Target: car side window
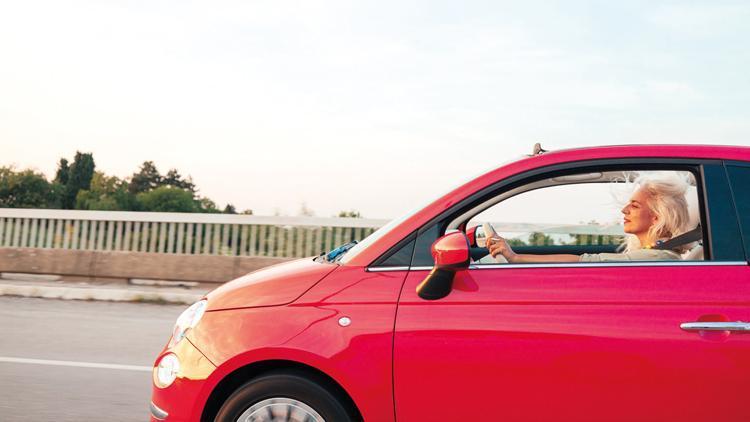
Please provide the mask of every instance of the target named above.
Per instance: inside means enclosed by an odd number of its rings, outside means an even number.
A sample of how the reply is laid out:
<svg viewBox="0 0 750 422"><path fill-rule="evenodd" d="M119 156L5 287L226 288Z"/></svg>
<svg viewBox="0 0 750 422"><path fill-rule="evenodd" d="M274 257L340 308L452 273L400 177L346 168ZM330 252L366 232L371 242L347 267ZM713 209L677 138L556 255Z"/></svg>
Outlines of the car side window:
<svg viewBox="0 0 750 422"><path fill-rule="evenodd" d="M614 196L619 187L598 183L553 186L537 189L511 197L471 218L467 227L480 226L487 222L491 223L495 230L513 246L542 246L589 245L610 246L613 253L623 241L622 219L619 210L622 206Z"/></svg>
<svg viewBox="0 0 750 422"><path fill-rule="evenodd" d="M750 167L737 165L728 165L727 167L736 208L738 214L741 227L741 231L745 247L746 255L750 254L750 192L748 192L748 186L750 186Z"/></svg>
<svg viewBox="0 0 750 422"><path fill-rule="evenodd" d="M700 202L695 174L687 171L617 171L575 174L534 181L531 186L517 188L515 192L504 192L487 203L497 202L472 216L466 225L467 229L478 226L479 247L475 248L481 250L481 238L487 222L508 245L500 254L493 256L476 252L472 254L476 264L519 263L643 261L703 260ZM677 236L692 231L693 237Z"/></svg>

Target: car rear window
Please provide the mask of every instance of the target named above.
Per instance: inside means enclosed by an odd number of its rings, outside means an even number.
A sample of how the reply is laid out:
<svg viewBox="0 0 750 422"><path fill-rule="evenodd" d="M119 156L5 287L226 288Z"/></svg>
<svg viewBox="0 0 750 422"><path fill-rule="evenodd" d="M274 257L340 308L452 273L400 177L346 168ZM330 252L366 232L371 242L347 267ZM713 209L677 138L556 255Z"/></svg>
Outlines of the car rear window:
<svg viewBox="0 0 750 422"><path fill-rule="evenodd" d="M732 165L728 165L727 168L735 202L741 226L741 231L747 257L750 250L750 191L748 188L750 185L750 167L746 166Z"/></svg>

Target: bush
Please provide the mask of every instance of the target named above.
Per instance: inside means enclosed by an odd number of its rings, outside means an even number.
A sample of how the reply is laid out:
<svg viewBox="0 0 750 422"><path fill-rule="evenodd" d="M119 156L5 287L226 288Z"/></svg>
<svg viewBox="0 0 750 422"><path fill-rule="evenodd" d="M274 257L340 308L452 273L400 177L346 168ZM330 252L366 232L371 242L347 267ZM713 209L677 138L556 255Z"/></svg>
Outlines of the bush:
<svg viewBox="0 0 750 422"><path fill-rule="evenodd" d="M137 194L137 199L140 204L143 211L162 212L186 212L191 213L199 211L194 200L191 192L181 189L168 186L162 186L155 189Z"/></svg>
<svg viewBox="0 0 750 422"><path fill-rule="evenodd" d="M46 208L50 202L54 202L52 187L46 179L44 175L35 172L29 169L17 172L11 167L0 167L0 207L7 208Z"/></svg>

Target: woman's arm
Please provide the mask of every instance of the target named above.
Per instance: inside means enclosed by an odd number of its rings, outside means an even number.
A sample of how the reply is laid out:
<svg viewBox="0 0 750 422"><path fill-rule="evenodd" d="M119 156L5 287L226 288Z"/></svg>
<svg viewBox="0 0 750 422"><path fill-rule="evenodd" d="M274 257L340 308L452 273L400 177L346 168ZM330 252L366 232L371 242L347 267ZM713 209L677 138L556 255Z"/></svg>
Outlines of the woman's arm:
<svg viewBox="0 0 750 422"><path fill-rule="evenodd" d="M569 254L551 254L547 255L529 254L516 254L503 238L498 237L488 239L489 246L488 247L490 254L495 258L498 254L502 254L506 258L509 263L513 263L564 262L579 262L581 258L577 255Z"/></svg>
<svg viewBox="0 0 750 422"><path fill-rule="evenodd" d="M543 255L539 254L516 254L514 253L512 258L507 258L508 262L515 263L561 262L580 262L580 258L578 255L570 254L547 254Z"/></svg>

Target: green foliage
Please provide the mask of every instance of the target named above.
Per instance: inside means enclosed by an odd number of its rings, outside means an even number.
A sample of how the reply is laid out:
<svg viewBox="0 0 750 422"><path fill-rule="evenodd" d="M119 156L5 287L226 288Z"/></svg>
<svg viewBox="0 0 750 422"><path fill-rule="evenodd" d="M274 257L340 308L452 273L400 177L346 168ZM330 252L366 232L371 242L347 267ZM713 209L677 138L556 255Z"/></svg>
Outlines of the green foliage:
<svg viewBox="0 0 750 422"><path fill-rule="evenodd" d="M571 234L571 240L566 244L573 245L621 245L625 240L624 236L604 235Z"/></svg>
<svg viewBox="0 0 750 422"><path fill-rule="evenodd" d="M517 246L528 246L527 242L521 239L517 238L506 238L506 242L512 247Z"/></svg>
<svg viewBox="0 0 750 422"><path fill-rule="evenodd" d="M129 184L129 192L133 194L138 194L150 191L162 185L163 178L159 173L153 161L145 161L141 166L139 172L133 174Z"/></svg>
<svg viewBox="0 0 750 422"><path fill-rule="evenodd" d="M541 246L544 245L554 245L555 243L553 238L540 232L534 232L529 235L528 244L531 245Z"/></svg>
<svg viewBox="0 0 750 422"><path fill-rule="evenodd" d="M46 208L48 203L53 199L53 192L50 184L42 174L29 169L17 172L11 167L0 167L0 207L11 208Z"/></svg>
<svg viewBox="0 0 750 422"><path fill-rule="evenodd" d="M54 182L64 186L66 185L69 179L69 175L70 171L68 164L68 160L64 158L61 158L58 164L58 167L54 181Z"/></svg>
<svg viewBox="0 0 750 422"><path fill-rule="evenodd" d="M215 202L208 198L203 197L196 200L197 204L198 210L197 212L208 213L219 213L221 212L218 208Z"/></svg>
<svg viewBox="0 0 750 422"><path fill-rule="evenodd" d="M62 203L63 209L73 209L76 204L76 198L79 191L89 189L94 174L95 164L91 153L85 153L77 152L75 156L74 161L69 170L69 177L67 183L64 184L65 188L65 193L63 197Z"/></svg>
<svg viewBox="0 0 750 422"><path fill-rule="evenodd" d="M540 232L533 232L528 236L527 241L519 238L506 238L506 242L512 247L517 246L532 246L555 245L555 242L553 238Z"/></svg>
<svg viewBox="0 0 750 422"><path fill-rule="evenodd" d="M197 189L193 182L191 177L184 179L175 168L169 170L165 176L161 180L161 185L167 185L182 189L187 190L194 194L196 193Z"/></svg>
<svg viewBox="0 0 750 422"><path fill-rule="evenodd" d="M510 246L536 246L569 245L620 245L625 239L621 236L574 234L568 235L570 240L555 239L554 237L540 232L534 232L529 235L527 240L515 238L510 238L506 239Z"/></svg>
<svg viewBox="0 0 750 422"><path fill-rule="evenodd" d="M153 161L145 161L141 166L138 172L132 175L129 185L129 191L134 194L145 192L155 189L162 186L169 186L180 189L189 191L193 194L197 193L197 188L190 177L185 178L180 174L178 170L173 168L169 170L165 176L161 175Z"/></svg>
<svg viewBox="0 0 750 422"><path fill-rule="evenodd" d="M177 169L170 169L165 176L161 175L152 161L145 161L137 172L129 179L122 179L95 171L95 164L92 154L77 152L71 166L66 158L59 159L54 181L50 184L42 174L31 170L17 171L11 167L0 167L0 207L57 208L91 210L190 212L217 213L222 212L215 202L208 198L200 197L196 194L198 190L190 177L184 178ZM231 204L227 204L223 212L237 214L236 208ZM252 214L252 210L247 209L242 214Z"/></svg>
<svg viewBox="0 0 750 422"><path fill-rule="evenodd" d="M102 172L97 171L93 175L90 186L90 191L105 194L111 194L117 191L122 185L126 185L126 182L114 176L108 176Z"/></svg>
<svg viewBox="0 0 750 422"><path fill-rule="evenodd" d="M137 195L137 200L141 205L143 211L162 212L185 212L190 213L200 211L191 192L181 189L168 186L162 186L147 192L142 192Z"/></svg>
<svg viewBox="0 0 750 422"><path fill-rule="evenodd" d="M89 190L83 190L79 192L76 198L75 209L92 210L125 210L136 211L141 209L140 204L137 200L136 196L128 191L128 183L114 176L110 177L101 172L95 172L91 182Z"/></svg>
<svg viewBox="0 0 750 422"><path fill-rule="evenodd" d="M345 211L343 210L338 213L338 217L357 218L362 218L362 216L360 212L352 209L353 210Z"/></svg>
<svg viewBox="0 0 750 422"><path fill-rule="evenodd" d="M81 190L77 195L75 209L84 210L116 211L120 209L114 197L105 195L98 195L91 191L87 190Z"/></svg>
<svg viewBox="0 0 750 422"><path fill-rule="evenodd" d="M50 190L51 190L49 198L45 207L42 208L58 209L62 208L63 199L66 193L66 186L60 183L56 182L52 182L50 185Z"/></svg>

